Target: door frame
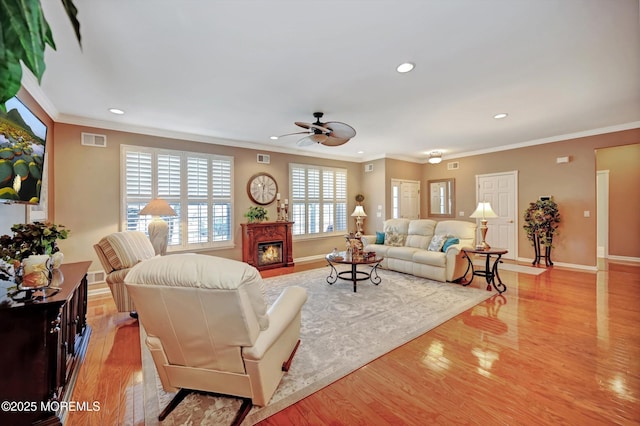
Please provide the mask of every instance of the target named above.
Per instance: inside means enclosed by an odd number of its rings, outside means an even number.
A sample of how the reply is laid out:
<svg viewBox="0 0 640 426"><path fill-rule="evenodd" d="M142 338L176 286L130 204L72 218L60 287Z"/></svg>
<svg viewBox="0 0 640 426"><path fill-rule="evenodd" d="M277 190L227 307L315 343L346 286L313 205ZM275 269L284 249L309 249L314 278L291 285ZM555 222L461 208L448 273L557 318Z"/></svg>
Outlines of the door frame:
<svg viewBox="0 0 640 426"><path fill-rule="evenodd" d="M608 258L609 254L609 174L610 170L597 170L596 177L596 207L597 211L596 215L597 231L596 236L597 258Z"/></svg>

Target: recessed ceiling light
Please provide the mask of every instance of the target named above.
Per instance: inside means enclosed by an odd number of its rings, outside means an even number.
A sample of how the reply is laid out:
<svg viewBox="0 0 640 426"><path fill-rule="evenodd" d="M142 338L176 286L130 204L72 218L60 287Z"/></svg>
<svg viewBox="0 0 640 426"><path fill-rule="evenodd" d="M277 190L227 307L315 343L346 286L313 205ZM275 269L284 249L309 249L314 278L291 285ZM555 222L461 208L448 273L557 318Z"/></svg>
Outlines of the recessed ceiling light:
<svg viewBox="0 0 640 426"><path fill-rule="evenodd" d="M365 152L363 151L357 151L358 154L362 154Z"/></svg>
<svg viewBox="0 0 640 426"><path fill-rule="evenodd" d="M406 62L397 66L396 70L400 73L405 73L409 72L414 69L415 66L416 65L410 62Z"/></svg>
<svg viewBox="0 0 640 426"><path fill-rule="evenodd" d="M120 109L114 108L110 108L109 111L110 112L114 114L120 115L124 114L124 111Z"/></svg>
<svg viewBox="0 0 640 426"><path fill-rule="evenodd" d="M278 140L279 137L277 136L270 136L270 139L273 140Z"/></svg>
<svg viewBox="0 0 640 426"><path fill-rule="evenodd" d="M493 116L495 117L492 118L498 119L502 119L507 117L509 115L506 113L499 113Z"/></svg>

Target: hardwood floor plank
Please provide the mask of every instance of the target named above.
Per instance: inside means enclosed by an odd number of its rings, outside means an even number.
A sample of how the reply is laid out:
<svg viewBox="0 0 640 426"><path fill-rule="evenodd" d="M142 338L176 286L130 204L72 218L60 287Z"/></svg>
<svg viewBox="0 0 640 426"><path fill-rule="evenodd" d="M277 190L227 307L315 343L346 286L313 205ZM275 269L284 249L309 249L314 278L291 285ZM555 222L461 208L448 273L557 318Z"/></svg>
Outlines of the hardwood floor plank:
<svg viewBox="0 0 640 426"><path fill-rule="evenodd" d="M640 324L640 266L607 262L603 271L593 272L554 267L537 276L509 271L500 272L509 289L501 297L495 296L265 420L260 425L495 424L578 424L583 425L640 424L640 334L637 329ZM126 314L117 313L110 297L90 298L88 320L93 330L86 359L81 369L72 400L100 401L101 412L70 413L67 425L144 425L144 413L138 324ZM269 276L324 266L324 262L268 271ZM471 286L484 289L487 284L476 278Z"/></svg>

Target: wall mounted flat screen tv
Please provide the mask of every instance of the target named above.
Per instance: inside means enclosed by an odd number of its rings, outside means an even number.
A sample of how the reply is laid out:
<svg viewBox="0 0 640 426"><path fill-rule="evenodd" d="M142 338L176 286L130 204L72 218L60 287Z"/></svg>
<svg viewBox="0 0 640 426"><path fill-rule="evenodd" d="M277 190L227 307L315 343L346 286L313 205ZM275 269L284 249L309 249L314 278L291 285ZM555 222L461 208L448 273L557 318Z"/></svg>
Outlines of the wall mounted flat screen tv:
<svg viewBox="0 0 640 426"><path fill-rule="evenodd" d="M5 102L6 112L0 110L0 202L9 203L39 204L42 186L46 143L47 126L22 103L16 96Z"/></svg>

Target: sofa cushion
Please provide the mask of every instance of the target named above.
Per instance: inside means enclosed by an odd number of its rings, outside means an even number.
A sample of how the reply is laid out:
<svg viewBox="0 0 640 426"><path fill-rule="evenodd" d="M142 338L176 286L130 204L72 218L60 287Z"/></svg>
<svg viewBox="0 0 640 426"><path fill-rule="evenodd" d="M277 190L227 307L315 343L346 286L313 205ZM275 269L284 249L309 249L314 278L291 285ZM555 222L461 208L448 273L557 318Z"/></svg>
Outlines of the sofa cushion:
<svg viewBox="0 0 640 426"><path fill-rule="evenodd" d="M376 237L375 244L384 244L385 238L385 233L383 232L376 232Z"/></svg>
<svg viewBox="0 0 640 426"><path fill-rule="evenodd" d="M436 221L428 219L420 219L416 220L411 220L408 227L408 236L405 245L409 247L413 247L423 249L427 249L434 234L434 230L436 225Z"/></svg>
<svg viewBox="0 0 640 426"><path fill-rule="evenodd" d="M434 235L430 242L428 247L428 251L442 251L442 248L445 242L449 237L448 235L439 234L435 234L437 235Z"/></svg>
<svg viewBox="0 0 640 426"><path fill-rule="evenodd" d="M447 235L458 238L460 240L459 244L466 246L474 246L475 242L477 225L473 222L460 221L454 220L448 220L446 221L439 221L436 226L435 233Z"/></svg>
<svg viewBox="0 0 640 426"><path fill-rule="evenodd" d="M435 266L441 267L445 267L447 259L446 254L440 251L435 251L419 250L414 253L412 260L417 263Z"/></svg>
<svg viewBox="0 0 640 426"><path fill-rule="evenodd" d="M387 257L390 258L404 260L409 261L413 261L413 257L416 252L421 251L421 249L409 247L391 247L387 252Z"/></svg>

